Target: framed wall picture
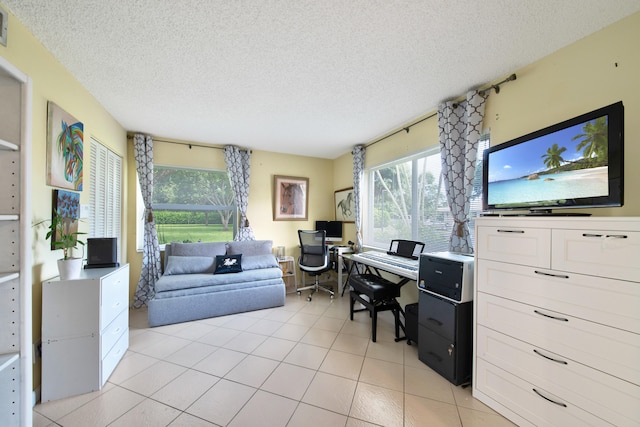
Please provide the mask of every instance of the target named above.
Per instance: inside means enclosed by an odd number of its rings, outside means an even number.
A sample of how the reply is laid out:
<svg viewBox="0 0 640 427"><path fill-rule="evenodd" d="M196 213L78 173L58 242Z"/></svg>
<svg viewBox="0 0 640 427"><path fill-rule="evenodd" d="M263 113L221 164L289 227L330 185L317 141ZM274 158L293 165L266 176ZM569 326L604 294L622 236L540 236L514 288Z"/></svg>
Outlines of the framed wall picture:
<svg viewBox="0 0 640 427"><path fill-rule="evenodd" d="M62 226L64 229L64 234L68 234L78 233L80 206L80 194L78 193L62 190L53 190L52 205L52 219L56 212L62 219ZM59 240L60 236L58 237L55 229L51 239L51 249L53 250L57 249L53 242Z"/></svg>
<svg viewBox="0 0 640 427"><path fill-rule="evenodd" d="M308 196L309 182L308 178L284 176L274 176L274 198L273 203L274 207L273 220L308 220Z"/></svg>
<svg viewBox="0 0 640 427"><path fill-rule="evenodd" d="M347 188L335 191L335 195L334 199L335 205L335 219L340 221L347 222L355 222L354 190L352 186L351 188Z"/></svg>
<svg viewBox="0 0 640 427"><path fill-rule="evenodd" d="M46 146L47 166L47 185L78 191L82 191L83 183L83 124L54 103L49 100L48 105L48 117Z"/></svg>

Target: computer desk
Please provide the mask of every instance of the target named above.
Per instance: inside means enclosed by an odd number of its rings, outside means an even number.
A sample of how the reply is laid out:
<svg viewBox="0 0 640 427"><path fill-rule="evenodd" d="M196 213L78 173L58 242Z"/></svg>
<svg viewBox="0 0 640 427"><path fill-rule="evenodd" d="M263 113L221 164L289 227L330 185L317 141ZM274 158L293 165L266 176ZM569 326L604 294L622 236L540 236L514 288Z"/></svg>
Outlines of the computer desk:
<svg viewBox="0 0 640 427"><path fill-rule="evenodd" d="M337 279L338 285L338 292L343 292L340 288L344 289L343 274L345 263L344 257L353 252L352 248L349 246L340 246L336 245L334 246L330 246L329 250L333 253L336 264Z"/></svg>

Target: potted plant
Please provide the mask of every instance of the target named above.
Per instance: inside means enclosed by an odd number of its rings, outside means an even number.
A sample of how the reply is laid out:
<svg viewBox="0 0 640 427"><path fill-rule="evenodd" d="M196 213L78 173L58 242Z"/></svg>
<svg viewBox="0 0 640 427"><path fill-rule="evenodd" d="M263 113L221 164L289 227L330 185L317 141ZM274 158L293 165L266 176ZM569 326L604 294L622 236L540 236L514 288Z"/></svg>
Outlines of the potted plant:
<svg viewBox="0 0 640 427"><path fill-rule="evenodd" d="M84 242L78 240L78 236L87 233L74 231L70 231L71 223L77 219L61 216L57 210L54 210L52 219L48 227L48 231L45 237L51 240L51 246L53 250L63 249L63 258L58 261L58 268L61 280L77 279L82 271L82 267L83 257L77 258L72 256L72 252L78 245L85 246Z"/></svg>

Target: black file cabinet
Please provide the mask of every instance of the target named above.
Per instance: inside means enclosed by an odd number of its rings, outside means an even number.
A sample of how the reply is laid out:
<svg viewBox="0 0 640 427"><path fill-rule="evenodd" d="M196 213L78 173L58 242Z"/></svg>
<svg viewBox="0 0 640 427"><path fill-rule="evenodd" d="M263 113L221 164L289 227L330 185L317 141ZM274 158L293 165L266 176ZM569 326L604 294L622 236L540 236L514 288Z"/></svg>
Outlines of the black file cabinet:
<svg viewBox="0 0 640 427"><path fill-rule="evenodd" d="M418 358L456 386L470 381L472 366L472 302L457 303L422 290L419 296L419 304L418 327L419 331L418 342Z"/></svg>

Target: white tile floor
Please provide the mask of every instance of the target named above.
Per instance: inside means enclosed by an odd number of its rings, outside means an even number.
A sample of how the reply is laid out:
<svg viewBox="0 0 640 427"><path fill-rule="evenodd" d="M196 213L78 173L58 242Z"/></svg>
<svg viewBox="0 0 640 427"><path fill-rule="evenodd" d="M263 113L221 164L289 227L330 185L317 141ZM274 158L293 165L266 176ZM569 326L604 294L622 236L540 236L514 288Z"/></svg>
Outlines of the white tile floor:
<svg viewBox="0 0 640 427"><path fill-rule="evenodd" d="M148 328L146 309L132 310L130 314L130 349L101 391L37 405L34 409L34 426L261 426L512 426L510 422L473 398L469 388L455 387L417 359L417 345L407 345L406 341L394 342L392 317L389 312L380 314L377 343L370 341L370 319L366 313L360 313L350 322L348 297L336 297L333 301L324 293L315 295L312 302L307 302L305 295L289 295L283 307L154 328Z"/></svg>

